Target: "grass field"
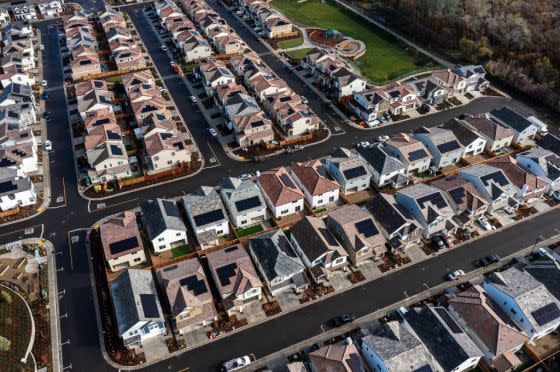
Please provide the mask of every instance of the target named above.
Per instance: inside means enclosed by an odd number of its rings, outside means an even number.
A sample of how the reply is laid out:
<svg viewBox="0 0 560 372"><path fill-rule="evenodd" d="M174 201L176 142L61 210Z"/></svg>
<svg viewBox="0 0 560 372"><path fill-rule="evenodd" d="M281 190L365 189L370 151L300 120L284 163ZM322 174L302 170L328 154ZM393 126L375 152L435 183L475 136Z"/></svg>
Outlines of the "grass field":
<svg viewBox="0 0 560 372"><path fill-rule="evenodd" d="M292 39L283 41L279 41L277 44L278 47L284 49L293 48L298 46L302 44L303 42L303 38L294 38L296 39Z"/></svg>
<svg viewBox="0 0 560 372"><path fill-rule="evenodd" d="M301 48L303 49L299 49L291 51L286 52L286 53L290 58L295 59L300 59L304 57L311 49L312 48Z"/></svg>
<svg viewBox="0 0 560 372"><path fill-rule="evenodd" d="M300 3L295 0L275 0L270 4L298 25L328 29L335 29L347 36L361 40L366 43L366 53L355 62L371 83L381 83L404 75L422 67L420 59L405 52L404 48L400 43L360 18L332 3L327 2L323 3L319 0L310 0Z"/></svg>
<svg viewBox="0 0 560 372"><path fill-rule="evenodd" d="M244 228L240 228L236 230L236 233L239 238L247 236L258 233L263 231L263 227L259 224Z"/></svg>
<svg viewBox="0 0 560 372"><path fill-rule="evenodd" d="M187 245L183 245L173 248L172 247L172 252L173 258L180 257L192 252L194 252L193 251L188 244Z"/></svg>

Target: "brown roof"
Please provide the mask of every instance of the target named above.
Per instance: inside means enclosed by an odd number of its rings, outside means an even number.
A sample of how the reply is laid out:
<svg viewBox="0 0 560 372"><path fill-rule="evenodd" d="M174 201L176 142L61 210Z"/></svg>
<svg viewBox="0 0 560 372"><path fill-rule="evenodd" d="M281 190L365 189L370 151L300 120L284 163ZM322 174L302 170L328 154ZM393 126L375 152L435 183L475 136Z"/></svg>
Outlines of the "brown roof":
<svg viewBox="0 0 560 372"><path fill-rule="evenodd" d="M116 118L113 110L107 107L105 107L98 110L88 112L84 120L84 126L88 132L96 126L104 123L111 124L111 123L116 124Z"/></svg>
<svg viewBox="0 0 560 372"><path fill-rule="evenodd" d="M144 70L142 71L136 72L128 74L123 75L122 77L122 81L124 86L127 87L130 85L140 83L144 83L153 84L154 82L154 78L150 70Z"/></svg>
<svg viewBox="0 0 560 372"><path fill-rule="evenodd" d="M95 90L102 91L108 91L108 88L106 83L102 80L89 80L76 84L75 87L75 93L77 97L80 97L85 95L91 91Z"/></svg>
<svg viewBox="0 0 560 372"><path fill-rule="evenodd" d="M476 187L471 183L463 178L456 176L449 176L432 182L431 185L447 192L459 209L466 210L475 211L482 206L489 204L480 193ZM461 196L456 197L454 194L454 190L462 190Z"/></svg>
<svg viewBox="0 0 560 372"><path fill-rule="evenodd" d="M135 212L130 211L123 212L110 218L100 226L100 235L106 259L113 259L127 254L131 252L138 251L143 249L142 241L136 220ZM137 246L127 250L113 254L111 251L111 244L127 240L128 239L136 238Z"/></svg>
<svg viewBox="0 0 560 372"><path fill-rule="evenodd" d="M527 172L517 165L517 161L510 156L504 155L493 159L486 164L502 169L511 182L521 189L526 185L527 187L527 192L530 193L538 189L544 189L547 184L547 182L541 178Z"/></svg>
<svg viewBox="0 0 560 372"><path fill-rule="evenodd" d="M424 145L424 144L410 135L411 134L399 133L401 134L394 135L385 143L398 149L406 161L409 162L409 154L414 151L421 150L425 150L427 157L431 157L430 153Z"/></svg>
<svg viewBox="0 0 560 372"><path fill-rule="evenodd" d="M333 344L331 345L327 345L309 354L311 362L318 372L363 372L367 371L364 361L359 352L354 344Z"/></svg>
<svg viewBox="0 0 560 372"><path fill-rule="evenodd" d="M265 193L274 205L274 206L278 206L293 202L304 198L304 195L302 191L296 184L284 167L280 167L262 172L258 178L258 182Z"/></svg>
<svg viewBox="0 0 560 372"><path fill-rule="evenodd" d="M469 116L462 119L480 132L493 140L500 140L505 138L514 136L514 132L511 130L496 123L484 116Z"/></svg>
<svg viewBox="0 0 560 372"><path fill-rule="evenodd" d="M300 181L304 188L313 196L320 195L330 191L338 190L340 186L337 182L327 177L327 173L321 161L316 160L307 162L295 163L291 166L293 172Z"/></svg>
<svg viewBox="0 0 560 372"><path fill-rule="evenodd" d="M85 144L84 144L86 151L97 147L101 145L110 140L113 141L118 141L122 142L121 136L122 134L119 126L114 123L106 124L99 125L95 127L84 136ZM119 135L118 139L113 138L109 138L110 133Z"/></svg>

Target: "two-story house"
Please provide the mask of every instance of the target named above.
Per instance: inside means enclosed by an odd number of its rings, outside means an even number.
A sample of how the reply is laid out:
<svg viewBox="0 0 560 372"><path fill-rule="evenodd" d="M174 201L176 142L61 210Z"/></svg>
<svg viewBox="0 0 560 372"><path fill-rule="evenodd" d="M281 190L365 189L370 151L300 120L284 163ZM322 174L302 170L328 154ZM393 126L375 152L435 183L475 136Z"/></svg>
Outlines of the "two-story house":
<svg viewBox="0 0 560 372"><path fill-rule="evenodd" d="M220 190L220 194L230 217L232 224L237 228L241 228L264 222L268 219L267 214L267 209L264 197L256 183L251 180L241 180L237 178L228 177L222 184Z"/></svg>
<svg viewBox="0 0 560 372"><path fill-rule="evenodd" d="M506 105L504 108L492 110L490 113L492 119L514 132L514 141L519 143L534 139L539 130L539 127L525 117Z"/></svg>
<svg viewBox="0 0 560 372"><path fill-rule="evenodd" d="M517 164L528 172L546 181L549 187L549 192L555 192L560 190L560 156L552 151L539 147L522 152L516 155Z"/></svg>
<svg viewBox="0 0 560 372"><path fill-rule="evenodd" d="M474 116L468 115L460 121L474 132L482 137L486 140L486 149L487 149L493 152L498 152L509 147L513 141L514 137L514 132L510 129L498 124L490 119L485 115Z"/></svg>
<svg viewBox="0 0 560 372"><path fill-rule="evenodd" d="M145 227L148 237L156 254L177 247L182 246L187 244L187 230L177 206L174 201L158 198L144 201L140 206L143 226Z"/></svg>
<svg viewBox="0 0 560 372"><path fill-rule="evenodd" d="M363 147L361 146L357 148L358 154L368 163L370 172L372 173L372 178L373 182L378 188L389 187L399 188L408 184L409 179L406 175L406 165L397 158L390 155L383 145L375 145L373 146Z"/></svg>
<svg viewBox="0 0 560 372"><path fill-rule="evenodd" d="M257 183L263 194L265 201L275 218L281 218L285 216L303 211L304 207L304 193L297 185L295 181L284 167L280 167L262 172L257 177Z"/></svg>
<svg viewBox="0 0 560 372"><path fill-rule="evenodd" d="M438 168L455 165L459 162L464 153L464 148L452 131L436 127L431 128L422 127L414 131L414 137L425 145L432 155L432 164Z"/></svg>
<svg viewBox="0 0 560 372"><path fill-rule="evenodd" d="M338 182L341 187L341 192L344 194L349 194L367 189L370 187L371 173L368 164L354 151L344 148L339 148L329 157L325 161L325 167L331 176Z"/></svg>
<svg viewBox="0 0 560 372"><path fill-rule="evenodd" d="M373 123L379 116L383 116L387 114L391 108L390 103L390 96L385 90L379 89L371 89L355 93L354 92L353 99L348 102L349 107L353 110L355 114L365 121L369 125L373 125Z"/></svg>
<svg viewBox="0 0 560 372"><path fill-rule="evenodd" d="M505 155L493 159L485 164L501 169L512 183L517 187L518 191L515 196L520 200L527 201L531 199L542 198L547 191L549 191L549 183L541 177L527 171L519 166L519 162L511 156Z"/></svg>
<svg viewBox="0 0 560 372"><path fill-rule="evenodd" d="M398 159L406 165L405 174L408 176L421 173L428 171L432 160L432 156L423 143L418 140L409 134L401 133L392 136L385 143L385 148L387 152Z"/></svg>
<svg viewBox="0 0 560 372"><path fill-rule="evenodd" d="M328 175L324 166L320 160L292 164L290 172L291 176L304 193L307 204L313 209L322 208L327 205L334 203L339 200L339 195L340 185Z"/></svg>
<svg viewBox="0 0 560 372"><path fill-rule="evenodd" d="M465 157L477 155L482 153L486 146L486 139L479 135L475 132L471 130L467 125L463 125L462 121L455 118L441 125L441 128L452 131L458 141L463 147L463 156Z"/></svg>
<svg viewBox="0 0 560 372"><path fill-rule="evenodd" d="M144 263L146 260L142 239L138 227L134 211L126 211L110 217L103 223L99 227L99 232L104 253L109 269L113 272Z"/></svg>

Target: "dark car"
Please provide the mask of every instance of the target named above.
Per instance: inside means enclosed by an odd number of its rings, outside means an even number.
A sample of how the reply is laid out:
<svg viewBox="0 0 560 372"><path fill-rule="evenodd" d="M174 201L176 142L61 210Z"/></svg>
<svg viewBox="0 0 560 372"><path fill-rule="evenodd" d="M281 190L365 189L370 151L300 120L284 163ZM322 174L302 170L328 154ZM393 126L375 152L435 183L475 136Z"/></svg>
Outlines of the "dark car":
<svg viewBox="0 0 560 372"><path fill-rule="evenodd" d="M442 249L446 247L446 245L442 238L440 236L436 235L434 236L433 236L431 240L432 244L433 247L438 250Z"/></svg>
<svg viewBox="0 0 560 372"><path fill-rule="evenodd" d="M494 254L495 255L490 255L480 259L478 262L478 264L480 267L484 267L498 262L502 259L499 256Z"/></svg>
<svg viewBox="0 0 560 372"><path fill-rule="evenodd" d="M50 113L48 112L43 112L42 116L48 121L52 120L51 119Z"/></svg>
<svg viewBox="0 0 560 372"><path fill-rule="evenodd" d="M337 327L339 327L345 324L346 324L350 323L356 319L355 315L351 313L348 313L337 317L333 319L332 323Z"/></svg>

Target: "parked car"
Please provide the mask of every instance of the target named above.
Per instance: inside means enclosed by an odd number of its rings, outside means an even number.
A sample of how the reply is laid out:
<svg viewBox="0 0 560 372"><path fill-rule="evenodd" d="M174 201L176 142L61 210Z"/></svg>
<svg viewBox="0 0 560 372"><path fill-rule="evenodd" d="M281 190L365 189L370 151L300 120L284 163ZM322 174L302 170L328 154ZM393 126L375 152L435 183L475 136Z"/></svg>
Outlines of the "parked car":
<svg viewBox="0 0 560 372"><path fill-rule="evenodd" d="M47 87L48 85L48 84L47 80L43 80L41 83L42 88L43 87Z"/></svg>
<svg viewBox="0 0 560 372"><path fill-rule="evenodd" d="M385 123L387 121L384 116L380 116L379 118L378 116L379 121L383 123Z"/></svg>
<svg viewBox="0 0 560 372"><path fill-rule="evenodd" d="M366 148L370 146L371 145L370 143L366 141L362 141L357 144L357 147L361 147Z"/></svg>
<svg viewBox="0 0 560 372"><path fill-rule="evenodd" d="M47 151L52 151L52 142L50 140L46 140L44 144L44 149Z"/></svg>
<svg viewBox="0 0 560 372"><path fill-rule="evenodd" d="M380 121L376 119L372 121L369 124L370 127L374 127L379 125L380 123Z"/></svg>
<svg viewBox="0 0 560 372"><path fill-rule="evenodd" d="M251 363L251 360L249 356L243 356L238 358L237 358L227 361L223 364L222 370L226 372L235 371L239 370L246 367L247 366Z"/></svg>
<svg viewBox="0 0 560 372"><path fill-rule="evenodd" d="M301 99L304 104L308 104L308 100L305 96L301 96Z"/></svg>
<svg viewBox="0 0 560 372"><path fill-rule="evenodd" d="M209 128L209 132L212 137L217 137L218 135L217 131L213 128Z"/></svg>
<svg viewBox="0 0 560 372"><path fill-rule="evenodd" d="M492 229L492 227L490 223L485 219L481 217L482 218L478 218L477 221L486 231L491 231Z"/></svg>
<svg viewBox="0 0 560 372"><path fill-rule="evenodd" d="M198 102L198 100L196 96L190 96L190 99L192 103L194 103Z"/></svg>
<svg viewBox="0 0 560 372"><path fill-rule="evenodd" d="M170 66L173 67L177 64L173 61L170 61Z"/></svg>
<svg viewBox="0 0 560 372"><path fill-rule="evenodd" d="M377 142L385 142L389 140L389 136L385 135L381 135L383 136L378 136L376 139Z"/></svg>
<svg viewBox="0 0 560 372"><path fill-rule="evenodd" d="M550 194L556 201L560 202L560 191L554 191Z"/></svg>
<svg viewBox="0 0 560 372"><path fill-rule="evenodd" d="M253 177L253 175L249 173L243 173L245 174L241 174L238 178L238 179L243 180L249 179Z"/></svg>
<svg viewBox="0 0 560 372"><path fill-rule="evenodd" d="M46 121L50 121L51 119L51 117L49 113L48 112L44 112L42 116L43 116L43 117Z"/></svg>
<svg viewBox="0 0 560 372"><path fill-rule="evenodd" d="M163 45L161 45L161 50L165 52L167 51L167 46Z"/></svg>
<svg viewBox="0 0 560 372"><path fill-rule="evenodd" d="M161 92L167 92L167 89L165 88L160 87L159 90Z"/></svg>
<svg viewBox="0 0 560 372"><path fill-rule="evenodd" d="M462 270L456 270L456 271L449 273L447 277L448 277L449 280L457 280L461 277L465 275L465 272Z"/></svg>
<svg viewBox="0 0 560 372"><path fill-rule="evenodd" d="M454 244L451 237L447 235L443 235L441 236L445 244L448 248L450 248L454 247Z"/></svg>
<svg viewBox="0 0 560 372"><path fill-rule="evenodd" d="M478 266L483 267L499 262L501 260L500 256L494 254L481 258L478 262Z"/></svg>
<svg viewBox="0 0 560 372"><path fill-rule="evenodd" d="M444 249L446 245L445 244L442 238L438 235L434 235L431 240L432 244L433 247L438 250Z"/></svg>
<svg viewBox="0 0 560 372"><path fill-rule="evenodd" d="M350 323L356 319L355 315L351 313L346 313L348 314L344 314L333 319L332 322L336 327L339 327L345 324L346 324Z"/></svg>
<svg viewBox="0 0 560 372"><path fill-rule="evenodd" d="M535 252L535 253L538 257L542 257L546 256L548 252L546 248L542 247L539 247Z"/></svg>
<svg viewBox="0 0 560 372"><path fill-rule="evenodd" d="M293 153L304 150L303 149L303 146L299 145L296 145L286 148L285 152L288 153Z"/></svg>
<svg viewBox="0 0 560 372"><path fill-rule="evenodd" d="M45 47L42 43L40 46L40 51L44 51Z"/></svg>

